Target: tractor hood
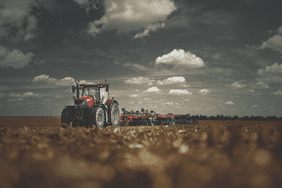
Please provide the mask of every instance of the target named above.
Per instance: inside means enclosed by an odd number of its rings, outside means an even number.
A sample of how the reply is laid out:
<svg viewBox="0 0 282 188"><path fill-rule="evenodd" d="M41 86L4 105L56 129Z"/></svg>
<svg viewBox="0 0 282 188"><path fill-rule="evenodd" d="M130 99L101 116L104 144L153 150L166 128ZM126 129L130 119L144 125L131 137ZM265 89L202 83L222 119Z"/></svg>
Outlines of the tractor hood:
<svg viewBox="0 0 282 188"><path fill-rule="evenodd" d="M83 105L93 106L94 104L93 98L90 96L88 97L83 97L75 99L74 103L76 104L74 105L80 105L85 106Z"/></svg>

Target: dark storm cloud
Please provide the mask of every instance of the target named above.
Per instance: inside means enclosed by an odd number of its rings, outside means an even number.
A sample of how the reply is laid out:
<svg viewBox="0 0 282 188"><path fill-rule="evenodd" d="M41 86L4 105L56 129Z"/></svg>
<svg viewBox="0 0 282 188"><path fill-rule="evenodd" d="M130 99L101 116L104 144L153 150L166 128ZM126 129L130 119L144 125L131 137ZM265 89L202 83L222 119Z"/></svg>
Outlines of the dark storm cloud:
<svg viewBox="0 0 282 188"><path fill-rule="evenodd" d="M38 26L40 28L48 29L64 27L64 26L85 24L89 22L94 20L99 19L103 16L104 12L104 8L103 1L97 0L86 0L82 1L76 0L71 1L59 0L36 0L31 7L31 14L37 17L39 21Z"/></svg>

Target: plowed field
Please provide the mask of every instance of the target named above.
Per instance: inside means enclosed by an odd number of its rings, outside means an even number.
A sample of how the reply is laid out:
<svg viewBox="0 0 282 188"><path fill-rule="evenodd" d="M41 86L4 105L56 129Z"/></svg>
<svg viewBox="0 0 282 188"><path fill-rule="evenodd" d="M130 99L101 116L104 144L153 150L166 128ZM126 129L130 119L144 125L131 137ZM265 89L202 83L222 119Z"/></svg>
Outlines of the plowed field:
<svg viewBox="0 0 282 188"><path fill-rule="evenodd" d="M200 121L200 126L178 125L173 126L133 127L125 127L115 128L111 126L102 129L98 128L70 128L64 129L58 126L48 127L4 128L14 126L31 125L35 122L40 125L60 123L57 119L53 122L42 120L24 122L20 120L18 125L0 122L0 187L32 187L48 188L53 187L88 188L113 187L175 188L200 187L244 187L263 188L282 187L282 172L281 139L282 127L280 122L255 122L233 121Z"/></svg>

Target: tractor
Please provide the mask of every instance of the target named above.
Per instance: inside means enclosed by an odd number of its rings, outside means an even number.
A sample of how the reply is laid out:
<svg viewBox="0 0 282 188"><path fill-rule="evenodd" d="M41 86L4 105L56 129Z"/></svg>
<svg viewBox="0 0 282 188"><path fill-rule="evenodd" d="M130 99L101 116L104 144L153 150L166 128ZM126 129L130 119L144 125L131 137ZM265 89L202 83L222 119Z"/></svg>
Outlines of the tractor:
<svg viewBox="0 0 282 188"><path fill-rule="evenodd" d="M63 110L61 115L61 119L62 127L66 128L67 127L81 127L83 126L89 128L94 127L98 127L102 128L110 124L115 127L119 127L119 105L117 101L113 97L109 99L109 84L105 83L95 84L97 85L91 84L79 84L79 79L76 83L76 87L72 85L72 93L76 93L76 97L77 98L73 97L74 101L74 105L69 106L65 106Z"/></svg>

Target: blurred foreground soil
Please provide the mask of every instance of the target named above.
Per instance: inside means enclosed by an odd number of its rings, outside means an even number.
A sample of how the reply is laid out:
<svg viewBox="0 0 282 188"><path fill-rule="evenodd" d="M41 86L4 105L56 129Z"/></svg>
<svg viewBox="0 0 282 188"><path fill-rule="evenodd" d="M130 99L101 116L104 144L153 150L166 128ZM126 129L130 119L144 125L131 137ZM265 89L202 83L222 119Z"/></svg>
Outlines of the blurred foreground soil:
<svg viewBox="0 0 282 188"><path fill-rule="evenodd" d="M140 126L136 127L123 127L115 128L111 126L104 128L70 128L64 129L58 126L50 127L4 128L6 123L0 122L0 187L6 188L21 187L33 188L34 187L47 188L51 187L86 188L118 187L122 188L129 187L159 188L216 187L240 187L263 188L282 187L282 172L281 139L282 127L280 122L255 122L233 121L200 121L200 125L155 126L151 127Z"/></svg>

